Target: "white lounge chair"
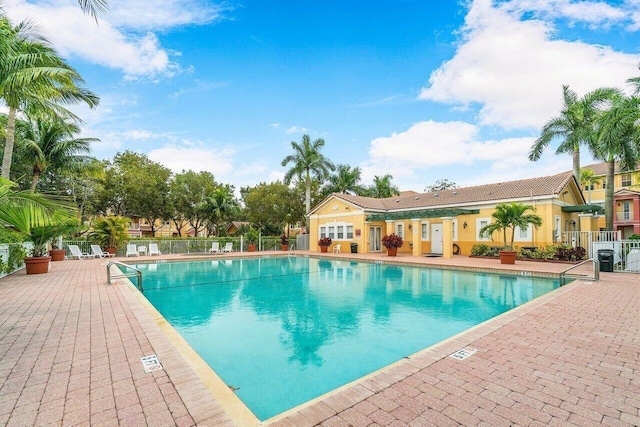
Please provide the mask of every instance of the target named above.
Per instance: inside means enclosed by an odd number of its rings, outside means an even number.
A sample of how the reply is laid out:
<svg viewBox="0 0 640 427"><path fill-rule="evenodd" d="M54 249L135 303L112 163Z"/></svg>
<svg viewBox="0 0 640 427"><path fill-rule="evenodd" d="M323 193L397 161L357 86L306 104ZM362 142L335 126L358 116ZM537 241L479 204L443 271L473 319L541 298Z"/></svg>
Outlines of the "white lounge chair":
<svg viewBox="0 0 640 427"><path fill-rule="evenodd" d="M94 256L95 257L96 256L100 258L110 257L114 257L115 255L108 252L103 252L100 246L98 245L91 245L91 249Z"/></svg>
<svg viewBox="0 0 640 427"><path fill-rule="evenodd" d="M218 241L214 241L213 240L211 250L210 248L209 252L219 254L217 253L221 253L220 246L219 248L219 243Z"/></svg>
<svg viewBox="0 0 640 427"><path fill-rule="evenodd" d="M151 243L149 244L148 255L161 255L161 253L159 250L158 245L154 243Z"/></svg>
<svg viewBox="0 0 640 427"><path fill-rule="evenodd" d="M341 253L341 244L336 244L333 248L333 253Z"/></svg>
<svg viewBox="0 0 640 427"><path fill-rule="evenodd" d="M224 252L228 253L233 252L233 244L232 242L228 242L223 249L222 252Z"/></svg>
<svg viewBox="0 0 640 427"><path fill-rule="evenodd" d="M135 244L128 244L127 247L126 253L126 257L133 256L139 256L137 248Z"/></svg>
<svg viewBox="0 0 640 427"><path fill-rule="evenodd" d="M78 245L68 245L69 249L71 252L71 258L75 257L76 258L80 260L82 260L88 258L94 258L94 255L87 253L83 253L80 249Z"/></svg>

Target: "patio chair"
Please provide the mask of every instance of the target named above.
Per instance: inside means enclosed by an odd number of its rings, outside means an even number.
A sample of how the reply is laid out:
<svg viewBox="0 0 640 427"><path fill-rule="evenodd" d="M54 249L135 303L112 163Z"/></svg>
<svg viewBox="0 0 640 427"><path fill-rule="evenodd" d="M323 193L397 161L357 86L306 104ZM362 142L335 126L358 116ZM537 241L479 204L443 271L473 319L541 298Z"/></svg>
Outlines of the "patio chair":
<svg viewBox="0 0 640 427"><path fill-rule="evenodd" d="M336 244L333 248L333 253L341 253L341 244Z"/></svg>
<svg viewBox="0 0 640 427"><path fill-rule="evenodd" d="M218 241L214 241L213 240L211 250L210 248L209 252L217 254L221 253L221 252Z"/></svg>
<svg viewBox="0 0 640 427"><path fill-rule="evenodd" d="M233 252L233 244L232 242L228 242L223 249L223 252L228 253Z"/></svg>
<svg viewBox="0 0 640 427"><path fill-rule="evenodd" d="M135 244L128 244L127 246L126 253L126 257L133 256L139 256L137 248Z"/></svg>
<svg viewBox="0 0 640 427"><path fill-rule="evenodd" d="M93 255L99 257L99 258L114 257L115 255L108 252L103 252L100 246L98 245L91 245L91 248Z"/></svg>
<svg viewBox="0 0 640 427"><path fill-rule="evenodd" d="M68 245L69 250L71 251L71 255L70 258L74 257L80 260L86 259L89 258L94 258L94 255L87 253L83 253L80 249L78 245Z"/></svg>
<svg viewBox="0 0 640 427"><path fill-rule="evenodd" d="M161 255L161 253L159 250L158 245L154 243L151 243L149 244L148 255Z"/></svg>

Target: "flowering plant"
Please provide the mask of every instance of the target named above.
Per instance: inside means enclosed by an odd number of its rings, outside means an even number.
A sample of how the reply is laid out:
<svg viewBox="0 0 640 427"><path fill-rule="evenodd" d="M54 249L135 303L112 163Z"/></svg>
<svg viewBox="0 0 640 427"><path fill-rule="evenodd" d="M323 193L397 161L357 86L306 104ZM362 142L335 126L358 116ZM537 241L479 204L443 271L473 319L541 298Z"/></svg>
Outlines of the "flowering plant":
<svg viewBox="0 0 640 427"><path fill-rule="evenodd" d="M387 248L399 248L403 246L403 239L399 236L395 234L389 234L391 235L387 235L383 236L382 240L382 244Z"/></svg>
<svg viewBox="0 0 640 427"><path fill-rule="evenodd" d="M281 239L281 245L288 245L289 243L289 237L285 234L283 234L280 239Z"/></svg>
<svg viewBox="0 0 640 427"><path fill-rule="evenodd" d="M321 238L318 242L318 245L322 247L327 247L331 245L332 241L332 239L328 237L323 237L325 238Z"/></svg>

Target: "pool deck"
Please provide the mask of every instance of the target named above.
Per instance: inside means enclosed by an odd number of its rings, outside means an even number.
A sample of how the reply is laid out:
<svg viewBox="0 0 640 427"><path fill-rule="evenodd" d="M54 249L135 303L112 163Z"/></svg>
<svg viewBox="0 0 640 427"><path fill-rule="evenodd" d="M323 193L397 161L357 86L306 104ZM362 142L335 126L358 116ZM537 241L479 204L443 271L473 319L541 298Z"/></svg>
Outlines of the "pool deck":
<svg viewBox="0 0 640 427"><path fill-rule="evenodd" d="M330 426L585 425L640 426L640 275L627 273L601 273L599 283L580 279L465 332L262 424L276 426ZM13 426L50 425L134 426L257 425L227 387L220 388L215 376L132 287L122 279L107 286L106 266L108 259L55 261L49 274L27 276L22 270L0 280L0 425ZM502 266L495 260L457 256L451 259L399 256L395 262L484 270L498 268L519 274L558 273L568 265L521 261L512 266ZM145 373L140 357L156 354L164 369ZM332 257L390 261L385 255L327 254ZM463 361L448 356L462 348L478 350ZM135 261L159 259L142 256ZM182 255L164 259L187 259Z"/></svg>

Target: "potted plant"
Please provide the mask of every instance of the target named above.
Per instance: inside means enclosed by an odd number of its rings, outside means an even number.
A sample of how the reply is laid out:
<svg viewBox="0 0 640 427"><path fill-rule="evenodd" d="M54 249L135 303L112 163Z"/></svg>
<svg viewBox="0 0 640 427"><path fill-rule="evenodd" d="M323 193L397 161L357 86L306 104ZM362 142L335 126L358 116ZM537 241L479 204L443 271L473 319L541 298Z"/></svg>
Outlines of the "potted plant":
<svg viewBox="0 0 640 427"><path fill-rule="evenodd" d="M246 232L245 234L245 238L247 241L247 250L250 252L254 252L256 249L256 245L258 241L259 237L259 231L253 228L249 228Z"/></svg>
<svg viewBox="0 0 640 427"><path fill-rule="evenodd" d="M51 244L51 248L49 251L49 256L51 257L51 261L63 261L66 254L66 250L62 249L60 249L57 245L54 240Z"/></svg>
<svg viewBox="0 0 640 427"><path fill-rule="evenodd" d="M332 242L332 239L328 237L323 237L325 238L321 238L318 242L318 245L323 253L329 252L328 251L328 247L331 246Z"/></svg>
<svg viewBox="0 0 640 427"><path fill-rule="evenodd" d="M286 234L282 234L281 238L280 236L281 246L281 250L284 251L288 251L289 239L289 238Z"/></svg>
<svg viewBox="0 0 640 427"><path fill-rule="evenodd" d="M388 256L397 256L397 249L403 246L403 239L399 236L393 233L392 234L383 236L381 241L383 245L387 248Z"/></svg>
<svg viewBox="0 0 640 427"><path fill-rule="evenodd" d="M93 225L93 229L89 234L88 238L101 246L107 253L115 254L120 243L129 239L130 237L128 231L131 220L125 217L112 215L106 217L98 218Z"/></svg>
<svg viewBox="0 0 640 427"><path fill-rule="evenodd" d="M491 215L495 221L483 227L479 230L479 236L490 236L496 231L502 230L503 236L503 247L499 252L501 264L515 264L516 252L514 248L515 229L518 227L522 229L527 228L529 224L533 224L536 228L542 225L542 218L536 214L527 213L527 211L534 209L533 206L520 203L514 202L510 203L497 204L495 211ZM507 239L507 229L511 230L511 238L509 243Z"/></svg>
<svg viewBox="0 0 640 427"><path fill-rule="evenodd" d="M0 178L0 223L4 225L10 230L25 239L33 242L33 246L28 257L24 259L26 266L27 274L38 274L48 272L49 262L51 258L47 253L47 245L54 237L62 234L76 227L76 222L73 208L51 200L41 195L14 190L17 186L11 181Z"/></svg>

